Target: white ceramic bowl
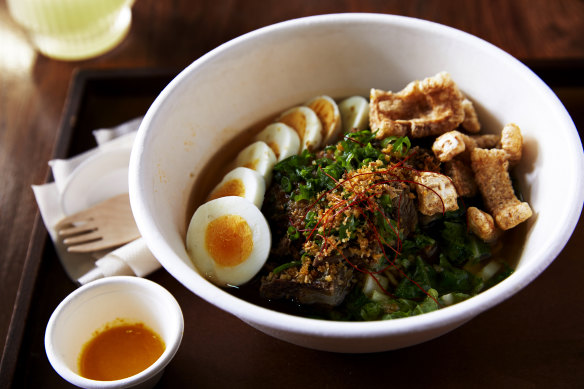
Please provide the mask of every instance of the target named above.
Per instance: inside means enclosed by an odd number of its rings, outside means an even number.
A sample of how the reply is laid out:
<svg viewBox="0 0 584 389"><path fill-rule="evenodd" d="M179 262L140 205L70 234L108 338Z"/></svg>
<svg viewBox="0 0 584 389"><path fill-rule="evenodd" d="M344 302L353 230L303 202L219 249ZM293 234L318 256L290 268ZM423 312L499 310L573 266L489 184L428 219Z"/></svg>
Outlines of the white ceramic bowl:
<svg viewBox="0 0 584 389"><path fill-rule="evenodd" d="M419 343L444 334L511 296L536 278L557 256L571 235L582 209L584 161L580 139L569 115L552 91L530 70L514 58L490 44L466 33L434 23L404 17L370 14L340 14L318 16L289 21L257 30L230 41L198 59L174 79L155 101L142 122L132 153L130 165L130 197L137 224L153 253L171 274L194 293L267 334L305 347L342 352L369 352L394 349ZM291 316L259 307L234 297L210 283L197 273L185 251L184 240L190 193L203 167L224 143L255 123L319 94L340 97L355 94L367 96L371 87L397 91L413 80L433 75L443 70L448 71L464 93L474 102L483 125L489 132L499 132L505 123L514 122L521 127L526 145L520 173L522 188L535 213L528 223L528 234L515 273L498 285L469 300L441 310L415 317L379 322L330 322Z"/></svg>
<svg viewBox="0 0 584 389"><path fill-rule="evenodd" d="M181 309L174 297L163 287L149 280L136 277L118 276L97 280L80 287L71 293L54 311L47 325L45 336L45 348L49 361L58 374L71 383L82 388L102 389L135 388L152 388L161 376L165 368L177 352L183 336L184 323ZM83 347L93 336L96 330L121 319L128 323L142 323L159 335L165 343L165 351L151 366L139 373L123 379L108 381L99 381L85 378L78 373L78 359Z"/></svg>

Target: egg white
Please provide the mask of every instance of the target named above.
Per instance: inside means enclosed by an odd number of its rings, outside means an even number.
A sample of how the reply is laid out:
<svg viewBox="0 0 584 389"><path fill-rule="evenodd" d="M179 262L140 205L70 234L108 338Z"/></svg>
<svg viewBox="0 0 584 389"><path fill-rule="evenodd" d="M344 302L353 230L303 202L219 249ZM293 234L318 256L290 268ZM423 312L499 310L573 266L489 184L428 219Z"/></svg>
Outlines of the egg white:
<svg viewBox="0 0 584 389"><path fill-rule="evenodd" d="M352 96L341 101L338 106L341 116L343 131L346 132L350 131L355 128L361 129L362 130L367 128L369 124L369 102L363 96Z"/></svg>
<svg viewBox="0 0 584 389"><path fill-rule="evenodd" d="M232 285L237 286L245 283L252 279L260 270L267 260L271 245L271 233L267 221L259 209L250 202L241 197L235 196L228 196L206 202L197 209L191 220L187 231L186 246L188 254L198 271L204 276L217 285L224 286ZM207 248L207 233L209 224L219 217L234 215L243 218L251 230L253 247L248 257L242 262L234 266L225 266L217 263Z"/></svg>
<svg viewBox="0 0 584 389"><path fill-rule="evenodd" d="M276 122L268 125L257 135L255 139L264 142L270 146L274 152L277 158L277 162L281 161L293 155L297 155L300 150L300 139L296 131L286 124L280 122Z"/></svg>
<svg viewBox="0 0 584 389"><path fill-rule="evenodd" d="M274 151L263 141L256 141L239 152L234 162L234 167L246 167L256 171L263 176L267 185L269 185L271 178L272 170L277 161Z"/></svg>
<svg viewBox="0 0 584 389"><path fill-rule="evenodd" d="M221 197L232 196L240 196L251 202L259 208L262 206L266 189L265 179L261 174L254 170L244 167L237 167L226 174L221 181L214 188L209 195L209 198L213 199ZM239 189L243 189L243 193L234 193L232 190L234 185L241 185Z"/></svg>

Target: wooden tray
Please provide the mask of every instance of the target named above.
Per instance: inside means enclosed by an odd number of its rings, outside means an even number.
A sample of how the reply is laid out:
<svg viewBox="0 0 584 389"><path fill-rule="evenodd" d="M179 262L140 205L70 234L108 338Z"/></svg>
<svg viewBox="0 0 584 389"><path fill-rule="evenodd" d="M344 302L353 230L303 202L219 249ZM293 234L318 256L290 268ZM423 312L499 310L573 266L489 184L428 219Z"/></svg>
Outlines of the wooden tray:
<svg viewBox="0 0 584 389"><path fill-rule="evenodd" d="M563 252L537 280L513 297L448 334L432 341L405 349L382 353L357 355L328 353L298 347L267 336L194 295L162 269L148 277L167 288L181 304L185 319L185 331L182 345L157 387L257 387L364 387L393 386L466 388L519 387L574 387L584 383L584 314L580 306L584 295L581 285L584 274L584 224L582 220ZM30 244L0 372L0 387L62 388L71 386L50 367L44 349L44 331L51 313L64 297L76 288L62 268L41 220L37 217ZM178 71L170 69L80 70L72 81L54 157L68 157L95 146L91 133L93 129L113 126L145 113L152 101ZM528 63L556 92L570 112L577 126L584 130L584 61Z"/></svg>

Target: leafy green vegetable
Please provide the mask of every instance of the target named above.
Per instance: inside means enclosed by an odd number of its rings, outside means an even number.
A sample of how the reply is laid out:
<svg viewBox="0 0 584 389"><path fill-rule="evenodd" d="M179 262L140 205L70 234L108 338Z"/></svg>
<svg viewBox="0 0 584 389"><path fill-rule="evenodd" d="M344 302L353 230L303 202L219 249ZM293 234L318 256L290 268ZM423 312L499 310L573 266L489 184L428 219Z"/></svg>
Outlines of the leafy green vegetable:
<svg viewBox="0 0 584 389"><path fill-rule="evenodd" d="M428 294L424 300L420 303L416 303L410 300L400 300L401 305L399 310L391 313L386 314L381 317L382 320L389 320L393 319L406 317L413 316L437 310L441 307L437 302L438 294L437 290L432 289L428 289Z"/></svg>
<svg viewBox="0 0 584 389"><path fill-rule="evenodd" d="M448 261L444 255L440 255L440 262L439 271L437 271L437 282L436 286L441 294L455 293L474 294L478 293L482 286L482 280L468 271L452 266Z"/></svg>
<svg viewBox="0 0 584 389"><path fill-rule="evenodd" d="M334 310L329 313L331 319L335 320L348 321L360 321L364 320L361 315L361 311L362 307L371 302L362 292L359 288L354 288L347 296L343 302L341 306Z"/></svg>
<svg viewBox="0 0 584 389"><path fill-rule="evenodd" d="M411 141L406 137L389 136L384 139L381 143L381 147L385 148L390 145L392 146L392 151L398 156L404 157L409 151L411 147Z"/></svg>
<svg viewBox="0 0 584 389"><path fill-rule="evenodd" d="M409 299L418 299L425 296L424 290L428 290L432 288L432 285L436 283L436 271L428 264L423 261L421 257L418 256L412 265L413 273L411 269L406 269L407 278L403 278L395 290L394 294L398 297Z"/></svg>
<svg viewBox="0 0 584 389"><path fill-rule="evenodd" d="M412 312L412 316L429 312L434 311L440 308L437 301L438 296L438 292L433 289L428 289L428 295L423 301L414 308Z"/></svg>
<svg viewBox="0 0 584 389"><path fill-rule="evenodd" d="M381 304L377 302L368 302L362 306L360 311L360 315L362 319L367 321L376 320L379 318L381 312L382 312L381 308Z"/></svg>
<svg viewBox="0 0 584 389"><path fill-rule="evenodd" d="M442 225L442 230L440 234L440 246L443 252L451 263L457 266L461 266L470 261L476 263L490 255L490 250L489 246L467 231L466 223L455 221L444 221Z"/></svg>
<svg viewBox="0 0 584 389"><path fill-rule="evenodd" d="M475 264L491 256L491 249L489 245L477 237L473 235L469 234L469 246L471 253L470 263Z"/></svg>
<svg viewBox="0 0 584 389"><path fill-rule="evenodd" d="M483 290L485 290L499 283L509 276L513 273L513 269L506 263L503 262L502 265L503 265L503 269L501 270L491 278L487 281L486 281L484 287L483 285Z"/></svg>
<svg viewBox="0 0 584 389"><path fill-rule="evenodd" d="M429 254L437 244L436 240L420 231L417 231L413 236L406 240L402 240L402 255L406 255L404 256L421 253Z"/></svg>
<svg viewBox="0 0 584 389"><path fill-rule="evenodd" d="M440 296L439 301L439 303L443 306L449 306L465 300L471 297L471 295L462 293L450 293Z"/></svg>
<svg viewBox="0 0 584 389"><path fill-rule="evenodd" d="M471 252L466 233L466 226L460 223L445 221L443 224L443 228L441 232L441 247L444 253L451 262L459 266L464 264L471 256Z"/></svg>

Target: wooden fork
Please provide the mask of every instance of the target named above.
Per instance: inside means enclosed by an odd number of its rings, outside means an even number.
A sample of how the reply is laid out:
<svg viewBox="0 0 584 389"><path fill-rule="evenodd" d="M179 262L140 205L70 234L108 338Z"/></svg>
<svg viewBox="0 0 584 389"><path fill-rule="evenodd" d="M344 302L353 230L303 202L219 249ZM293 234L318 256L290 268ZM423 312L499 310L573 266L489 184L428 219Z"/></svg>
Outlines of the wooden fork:
<svg viewBox="0 0 584 389"><path fill-rule="evenodd" d="M128 193L124 193L97 204L87 209L66 217L57 223L54 228L59 237L63 238L63 244L67 246L67 252L85 253L97 251L122 245L141 237L131 211Z"/></svg>

